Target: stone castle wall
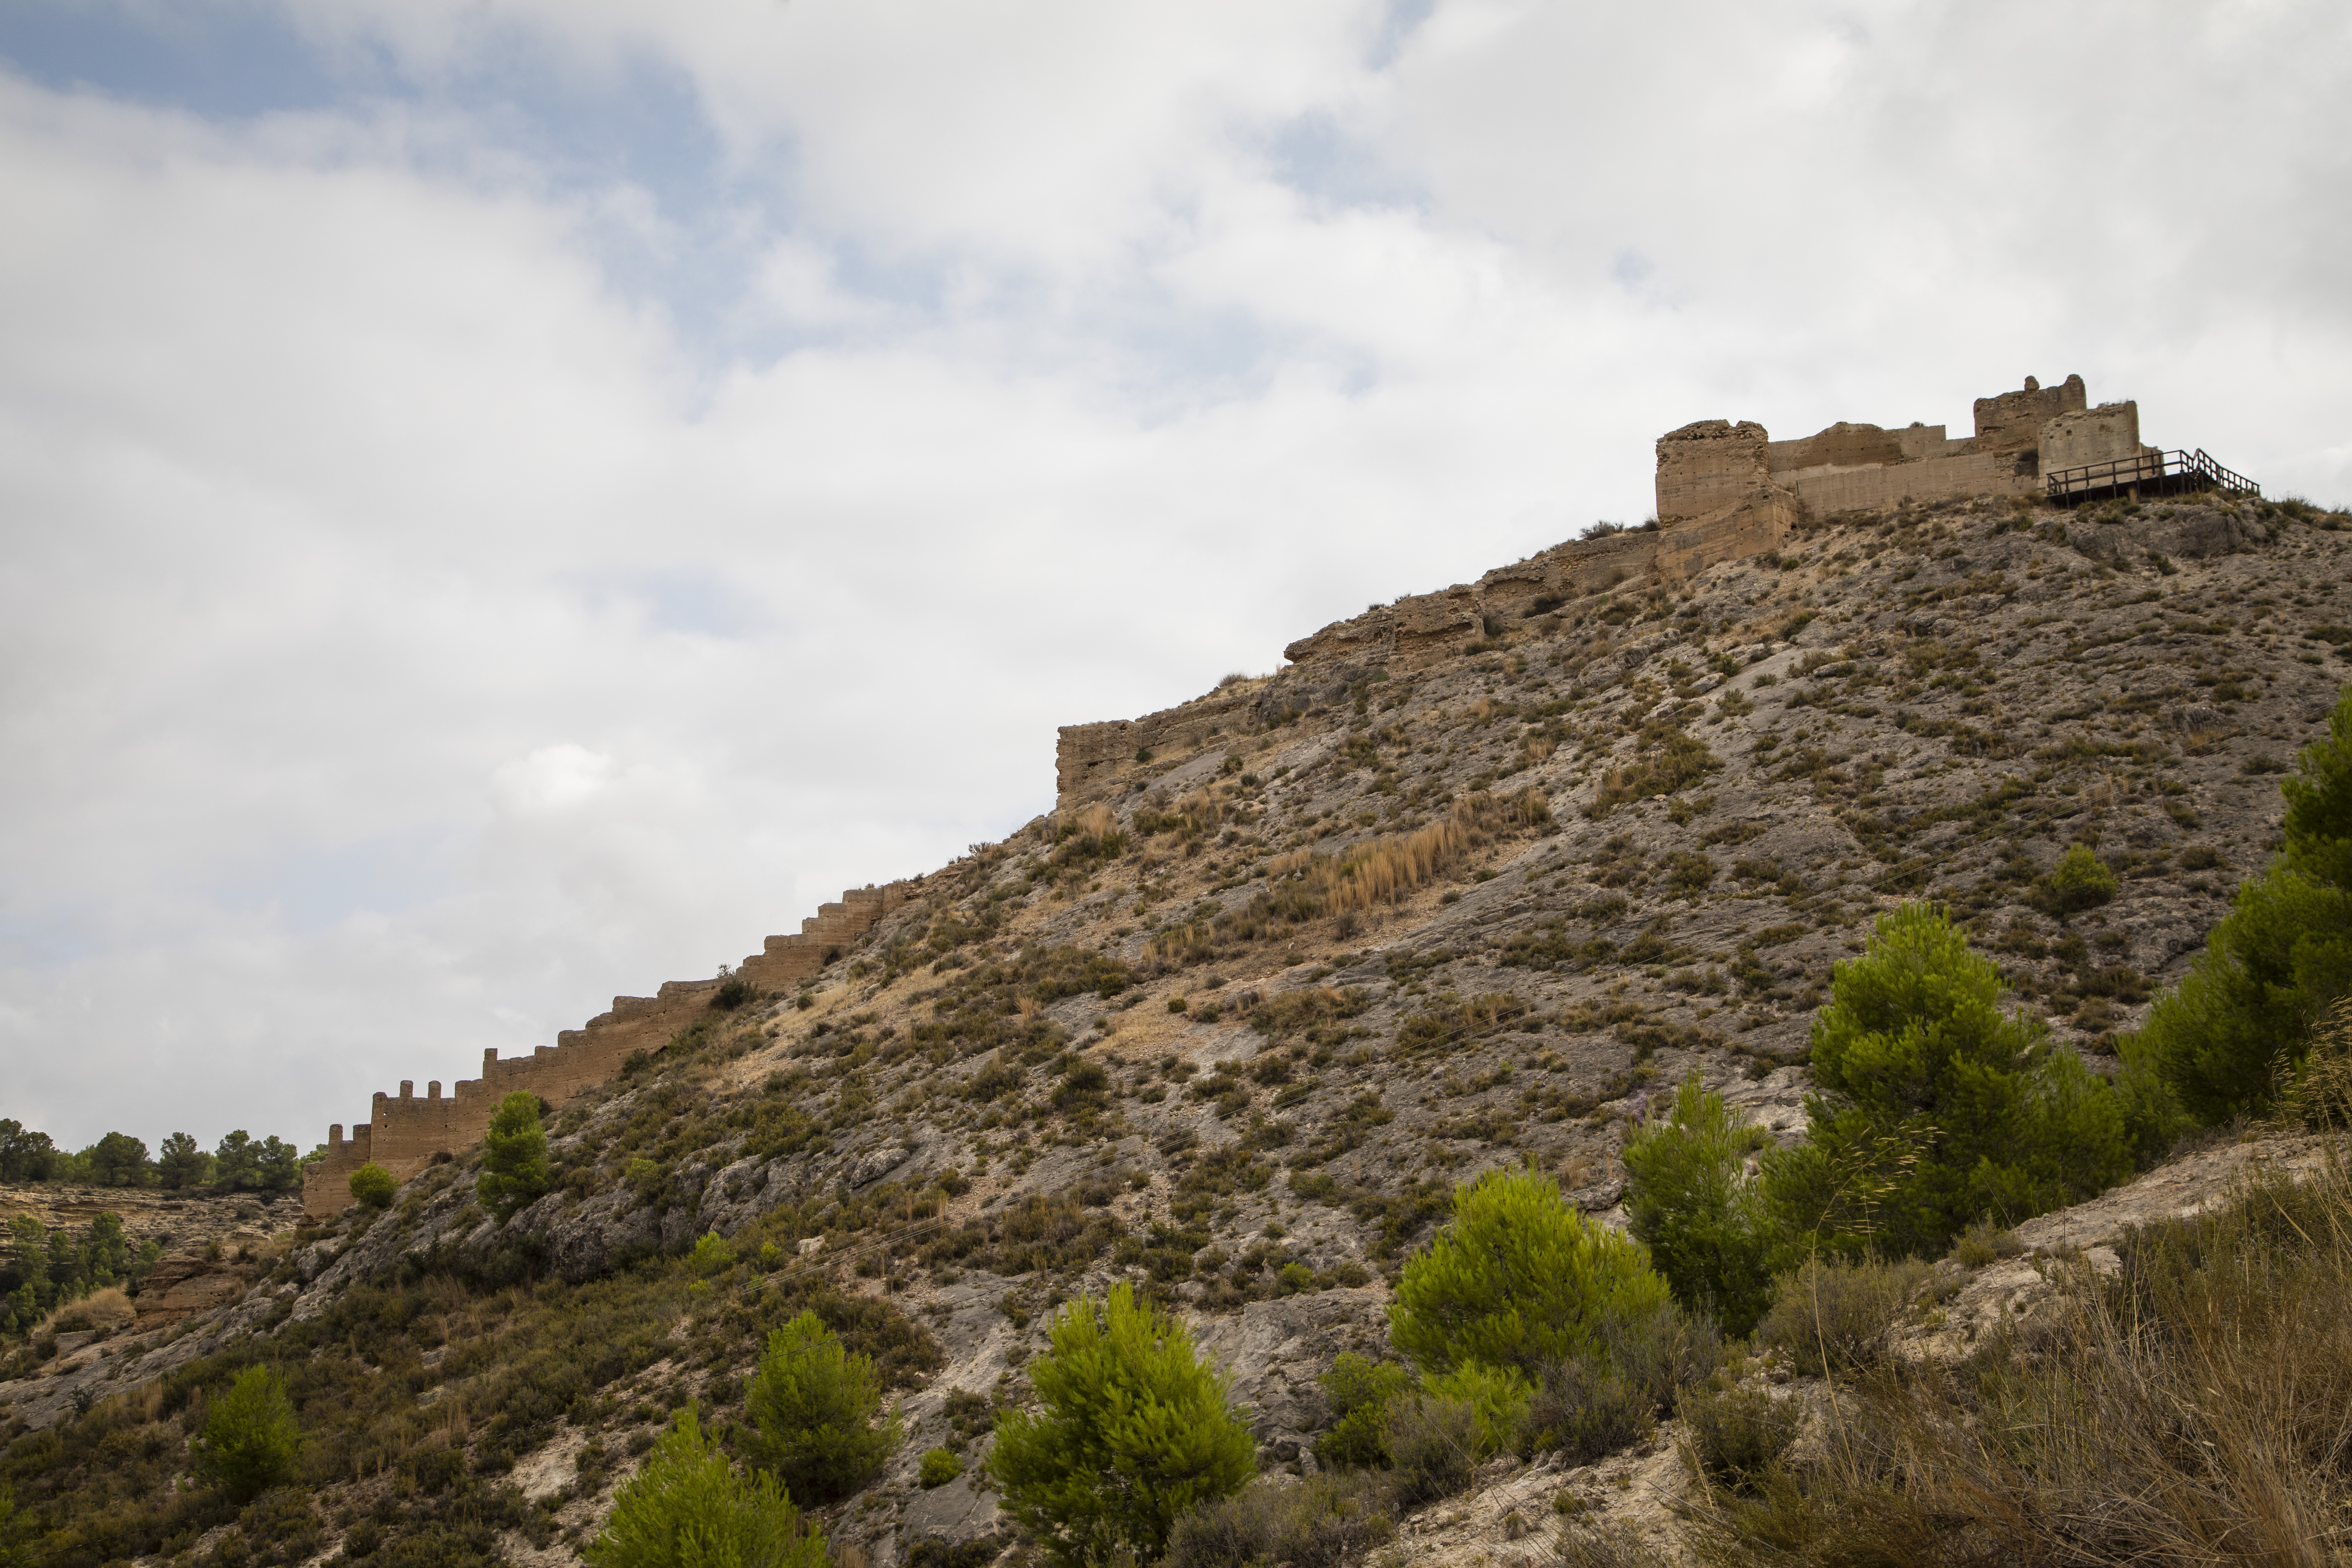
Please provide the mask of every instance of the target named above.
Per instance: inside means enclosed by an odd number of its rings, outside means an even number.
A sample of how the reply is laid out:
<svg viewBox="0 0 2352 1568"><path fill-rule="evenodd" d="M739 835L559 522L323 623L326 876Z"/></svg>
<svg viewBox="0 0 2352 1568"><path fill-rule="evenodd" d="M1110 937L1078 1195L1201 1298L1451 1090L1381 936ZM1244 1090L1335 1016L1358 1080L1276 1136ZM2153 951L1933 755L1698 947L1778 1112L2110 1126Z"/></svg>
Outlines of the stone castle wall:
<svg viewBox="0 0 2352 1568"><path fill-rule="evenodd" d="M1631 580L1685 578L1718 563L1776 551L1797 516L1890 508L1900 503L2041 494L2044 472L2139 453L2137 405L2128 402L2091 407L2080 375L2045 389L2030 377L2021 389L1973 401L1974 433L1955 440L1942 426L1883 426L1841 422L1807 437L1775 442L1760 423L1716 419L1695 422L1662 437L1655 445L1656 530L1562 544L1469 584L1405 598L1329 626L1284 649L1295 668L1402 669L1459 652L1483 637L1489 620L1515 621ZM1194 750L1253 723L1255 693L1220 693L1140 718L1062 727L1057 739L1057 804L1062 808L1104 792L1163 753Z"/></svg>
<svg viewBox="0 0 2352 1568"><path fill-rule="evenodd" d="M2128 402L2090 408L2082 377L2074 375L2046 390L2030 377L2022 389L1973 401L1973 435L1951 439L1945 426L1917 424L1896 429L1842 422L1805 438L1775 442L1754 422L1699 421L1670 433L1656 443L1655 493L1659 522L1668 531L1713 519L1762 483L1779 487L1817 514L1886 508L1901 503L2040 494L2048 471L2129 457L2139 452L2137 406Z"/></svg>
<svg viewBox="0 0 2352 1568"><path fill-rule="evenodd" d="M1770 483L1767 430L1754 422L1699 421L1668 434L1656 443L1656 518L1663 530L1706 520L1730 509L1759 486Z"/></svg>
<svg viewBox="0 0 2352 1568"><path fill-rule="evenodd" d="M530 1056L503 1059L486 1049L481 1078L457 1081L446 1098L439 1081L429 1082L424 1097L415 1095L413 1080L402 1080L397 1094L375 1093L369 1122L355 1125L347 1139L341 1123L330 1127L326 1157L305 1167L304 1205L309 1215L326 1218L350 1205L349 1176L372 1160L404 1182L427 1167L437 1153L455 1154L481 1140L496 1105L509 1093L527 1090L553 1106L611 1079L635 1050L658 1051L706 1010L719 979L665 983L652 997L615 996L612 1008L578 1029L561 1031L556 1046L537 1047ZM762 952L745 960L736 972L760 990L783 990L815 973L887 914L922 893L922 878L852 891L804 921L802 933L767 937Z"/></svg>
<svg viewBox="0 0 2352 1568"><path fill-rule="evenodd" d="M1579 598L1644 578L1685 579L1717 563L1775 551L1784 542L1798 512L1792 497L1761 479L1762 427L1722 426L1732 440L1750 431L1759 459L1747 490L1736 492L1716 479L1699 495L1717 503L1712 516L1664 529L1563 543L1465 584L1398 600L1325 627L1284 649L1294 667L1333 675L1383 668L1401 672L1461 653L1486 637L1488 619L1507 623L1528 619ZM1105 792L1145 766L1139 752L1170 753L1200 748L1225 733L1239 733L1255 721L1258 693L1220 693L1143 718L1061 727L1057 745L1057 810Z"/></svg>

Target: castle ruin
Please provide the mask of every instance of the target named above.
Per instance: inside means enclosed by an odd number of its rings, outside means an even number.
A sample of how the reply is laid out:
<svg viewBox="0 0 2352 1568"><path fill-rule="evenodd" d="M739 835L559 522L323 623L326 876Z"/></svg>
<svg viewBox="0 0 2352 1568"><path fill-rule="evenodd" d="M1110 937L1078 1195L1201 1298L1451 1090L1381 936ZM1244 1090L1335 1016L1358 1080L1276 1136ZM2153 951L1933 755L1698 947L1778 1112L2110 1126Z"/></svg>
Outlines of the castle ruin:
<svg viewBox="0 0 2352 1568"><path fill-rule="evenodd" d="M1975 400L1973 435L1951 440L1944 426L1838 424L1805 438L1778 442L1753 421L1699 420L1657 439L1654 524L1562 544L1437 593L1404 596L1291 643L1284 651L1314 701L1335 700L1379 669L1406 670L1476 648L1510 623L1554 614L1570 602L1633 582L1675 583L1721 563L1778 552L1801 518L1916 503L2042 497L2063 506L2105 496L2213 488L2259 495L2259 489L2200 452L2165 452L2141 444L2136 402L2090 405L2080 375L2047 389L2029 376L2022 389ZM326 1157L305 1167L305 1210L320 1218L348 1206L350 1173L373 1160L403 1180L481 1140L497 1102L519 1089L555 1104L611 1079L636 1050L659 1050L709 1007L716 980L666 983L653 997L615 997L612 1010L527 1057L504 1061L487 1050L481 1078L457 1083L448 1098L434 1081L421 1100L404 1079L396 1096L377 1092L370 1122L331 1129ZM1196 752L1220 738L1281 720L1254 687L1226 689L1144 718L1062 727L1057 736L1057 806L1062 809L1135 781L1160 753ZM773 990L813 977L845 946L921 890L919 879L847 892L793 936L774 936L737 972L756 987Z"/></svg>
<svg viewBox="0 0 2352 1568"><path fill-rule="evenodd" d="M1682 580L1719 563L1778 552L1796 519L1918 503L2037 497L2063 506L2105 498L2210 489L2259 495L2259 488L2198 452L2168 451L2142 445L2136 401L2089 406L2084 378L2072 374L2053 388L2028 376L2021 389L1974 400L1972 436L1952 440L1944 426L1916 423L1900 429L1840 422L1809 437L1776 442L1760 424L1714 419L1689 424L1656 440L1654 526L1560 544L1468 584L1376 606L1287 646L1284 657L1336 692L1378 669L1403 670L1465 651L1504 626L1633 580ZM1057 803L1062 809L1130 779L1161 752L1198 748L1221 734L1268 718L1255 692L1220 692L1141 718L1061 727L1057 742Z"/></svg>
<svg viewBox="0 0 2352 1568"><path fill-rule="evenodd" d="M1808 437L1775 442L1761 425L1717 419L1694 422L1658 439L1655 479L1656 516L1662 531L1705 521L1727 511L1760 486L1777 487L1819 515L1948 500L2049 495L2052 475L2110 465L2130 468L2161 455L2140 442L2137 404L2128 401L2089 407L2084 379L2073 374L2051 389L2028 377L2021 390L1974 400L1974 435L1951 440L1945 426L1916 423L1901 429L1841 422Z"/></svg>

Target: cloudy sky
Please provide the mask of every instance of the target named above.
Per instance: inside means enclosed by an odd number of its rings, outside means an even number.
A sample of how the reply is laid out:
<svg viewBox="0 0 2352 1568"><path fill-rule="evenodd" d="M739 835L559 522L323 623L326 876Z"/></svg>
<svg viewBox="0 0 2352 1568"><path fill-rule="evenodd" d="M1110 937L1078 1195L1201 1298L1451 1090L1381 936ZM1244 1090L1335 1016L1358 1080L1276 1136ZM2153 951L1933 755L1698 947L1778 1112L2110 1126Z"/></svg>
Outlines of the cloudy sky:
<svg viewBox="0 0 2352 1568"><path fill-rule="evenodd" d="M0 1109L79 1147L107 1130L278 1132L309 1146L401 1078L454 1079L667 978L707 976L845 888L927 869L1051 806L1054 726L1166 707L1369 602L1445 585L1649 505L1653 437L1694 417L1752 417L1790 437L1842 418L1968 426L1971 397L2079 371L2096 399L2137 396L2148 440L2204 447L2280 491L2352 500L2352 10L2338 3L1701 4L776 0L5 0L0 29Z"/></svg>

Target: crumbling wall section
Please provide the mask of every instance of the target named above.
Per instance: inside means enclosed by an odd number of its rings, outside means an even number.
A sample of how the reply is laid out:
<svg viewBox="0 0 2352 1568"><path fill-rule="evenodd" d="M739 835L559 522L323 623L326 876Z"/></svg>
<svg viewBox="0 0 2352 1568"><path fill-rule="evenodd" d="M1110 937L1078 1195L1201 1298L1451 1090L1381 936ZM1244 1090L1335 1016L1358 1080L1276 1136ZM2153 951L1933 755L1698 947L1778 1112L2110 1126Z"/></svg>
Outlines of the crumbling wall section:
<svg viewBox="0 0 2352 1568"><path fill-rule="evenodd" d="M1790 489L1812 511L1824 516L1850 510L1884 509L1906 501L1919 502L2028 493L2038 489L2037 468L2030 460L2021 468L2018 453L1970 452L1919 461L1854 468L1818 468L1774 475L1774 482ZM2035 455L2030 449L2021 455L2029 460Z"/></svg>
<svg viewBox="0 0 2352 1568"><path fill-rule="evenodd" d="M1140 718L1062 726L1057 730L1056 765L1057 800L1063 804L1098 792L1145 765L1151 755L1195 748L1246 723L1251 698L1220 692Z"/></svg>
<svg viewBox="0 0 2352 1568"><path fill-rule="evenodd" d="M2127 401L2058 416L2046 422L2038 437L2042 468L2045 472L2129 458L2142 454L2137 402Z"/></svg>
<svg viewBox="0 0 2352 1568"><path fill-rule="evenodd" d="M1899 429L1842 422L1808 437L1765 443L1771 483L1785 489L1818 515L1880 510L1902 504L2036 493L2048 468L2118 456L2116 430L2126 419L2114 410L2129 409L2130 442L2137 446L2137 407L2116 404L2085 415L2086 392L2080 375L2070 375L2061 385L2045 389L2031 376L2021 390L1974 400L1975 435L1952 440L1944 426L1915 424ZM2052 433L2058 432L2063 458L2050 457ZM1661 495L1664 494L1666 472L1661 442ZM2076 452L2096 449L2102 456L2076 458Z"/></svg>
<svg viewBox="0 0 2352 1568"><path fill-rule="evenodd" d="M1564 543L1485 574L1477 583L1406 597L1329 626L1286 647L1285 655L1294 667L1332 673L1382 668L1402 671L1467 651L1496 628L1545 615L1580 598L1647 579L1680 580L1722 562L1776 551L1784 542L1801 510L1796 497L1769 483L1759 483L1719 506L1712 516L1665 529L1636 531ZM1236 697L1217 695L1140 719L1061 727L1057 745L1057 809L1066 809L1107 790L1145 765L1136 760L1139 750L1171 755L1243 731L1254 719L1255 692Z"/></svg>
<svg viewBox="0 0 2352 1568"><path fill-rule="evenodd" d="M1660 437L1656 444L1655 493L1659 527L1669 530L1726 512L1770 479L1767 449L1769 436L1759 424L1717 420L1696 421Z"/></svg>
<svg viewBox="0 0 2352 1568"><path fill-rule="evenodd" d="M397 1094L374 1093L370 1121L353 1126L348 1139L341 1123L330 1127L325 1158L305 1166L305 1213L325 1218L349 1206L349 1176L373 1160L404 1183L431 1164L437 1154L455 1154L480 1141L497 1104L511 1092L527 1091L554 1106L612 1079L636 1050L658 1051L707 1010L720 980L666 982L652 997L615 996L611 1009L528 1056L501 1059L495 1049L485 1050L481 1078L457 1081L446 1098L436 1079L420 1099L411 1080L402 1080ZM851 891L803 921L802 933L767 937L762 952L747 958L736 972L761 990L781 990L814 974L884 917L922 893L922 878Z"/></svg>
<svg viewBox="0 0 2352 1568"><path fill-rule="evenodd" d="M2059 386L2043 389L2036 378L2028 376L2022 389L1973 401L1975 440L1979 451L2018 452L2037 449L2042 427L2054 417L2084 410L2088 405L2085 384L2080 374L2070 374Z"/></svg>

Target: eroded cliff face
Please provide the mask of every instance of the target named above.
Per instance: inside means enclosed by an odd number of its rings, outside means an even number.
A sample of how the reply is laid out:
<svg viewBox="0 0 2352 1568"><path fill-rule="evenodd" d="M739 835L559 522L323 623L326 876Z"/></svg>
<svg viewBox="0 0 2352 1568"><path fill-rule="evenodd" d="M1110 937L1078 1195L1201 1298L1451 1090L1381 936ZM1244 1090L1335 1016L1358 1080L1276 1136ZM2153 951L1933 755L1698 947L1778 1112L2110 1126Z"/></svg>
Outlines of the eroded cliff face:
<svg viewBox="0 0 2352 1568"><path fill-rule="evenodd" d="M1835 961L1857 950L1875 913L1910 897L1945 900L2063 1040L2097 1068L2263 862L2281 814L2275 775L2315 733L2352 665L2352 533L2270 508L2185 504L2078 516L1964 502L1821 521L1759 510L1736 551L1661 568L1672 532L1565 548L1315 633L1277 676L1229 686L1108 742L1055 813L937 873L804 977L722 1016L704 1008L664 1052L575 1098L555 1119L556 1189L502 1226L473 1205L474 1155L425 1171L386 1215L342 1215L289 1232L236 1302L180 1325L205 1351L260 1332L333 1356L356 1302L406 1301L404 1328L365 1353L418 1407L457 1412L436 1437L521 1493L541 1522L499 1528L513 1561L571 1561L656 1426L688 1396L730 1417L766 1327L819 1287L878 1323L899 1321L909 1443L885 1479L824 1517L877 1563L903 1562L917 1542L998 1540L994 1502L969 1479L925 1492L912 1467L933 1442L984 1453L971 1401L1017 1397L1055 1299L1139 1278L1192 1315L1249 1410L1269 1468L1311 1468L1319 1372L1339 1350L1382 1342L1387 1277L1441 1219L1454 1182L1531 1160L1592 1215L1619 1223L1623 1128L1689 1069L1780 1137L1801 1133L1808 1033ZM1574 1473L1551 1465L1496 1469L1482 1490L1406 1523L1407 1557L1432 1562L1538 1549L1512 1535L1565 1487L1595 1509L1671 1484L1674 1456L1654 1444ZM564 1342L581 1385L542 1411L499 1381L545 1347L548 1301L593 1294L626 1329ZM2122 880L2115 901L2063 923L2033 907L2034 879L2072 843L2092 843ZM331 1541L381 1506L397 1535L432 1500L351 1477L318 1493ZM698 1281L677 1257L712 1235L732 1253ZM68 1419L71 1401L16 1395L19 1418Z"/></svg>

